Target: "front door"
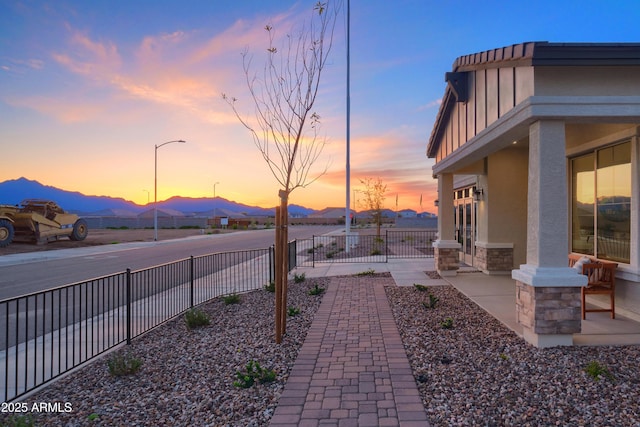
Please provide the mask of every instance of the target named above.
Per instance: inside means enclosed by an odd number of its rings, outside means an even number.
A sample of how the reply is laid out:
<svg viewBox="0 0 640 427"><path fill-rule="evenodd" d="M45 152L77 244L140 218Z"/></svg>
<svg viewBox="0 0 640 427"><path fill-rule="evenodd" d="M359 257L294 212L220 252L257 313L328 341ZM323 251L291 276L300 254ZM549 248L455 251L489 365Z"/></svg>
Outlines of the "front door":
<svg viewBox="0 0 640 427"><path fill-rule="evenodd" d="M465 189L456 191L455 207L456 209L456 234L458 243L461 245L459 256L460 261L470 266L473 266L473 260L475 253L475 243L477 216L476 215L476 203L473 199L473 189L470 187Z"/></svg>

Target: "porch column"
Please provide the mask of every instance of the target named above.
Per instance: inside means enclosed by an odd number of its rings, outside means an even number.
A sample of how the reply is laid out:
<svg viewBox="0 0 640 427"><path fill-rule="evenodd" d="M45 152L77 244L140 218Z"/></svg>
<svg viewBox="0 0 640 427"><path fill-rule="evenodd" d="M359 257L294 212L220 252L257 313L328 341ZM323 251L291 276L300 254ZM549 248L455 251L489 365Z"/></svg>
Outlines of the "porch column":
<svg viewBox="0 0 640 427"><path fill-rule="evenodd" d="M568 195L565 144L565 130L563 121L537 121L529 127L528 206L527 229L527 248L526 263L512 273L512 278L517 281L516 298L517 321L523 326L524 339L538 347L546 347L573 344L573 334L581 331L580 288L586 285L587 279L568 266Z"/></svg>
<svg viewBox="0 0 640 427"><path fill-rule="evenodd" d="M453 174L445 173L438 176L438 238L433 244L436 269L441 276L455 276L459 267L458 254L461 246L458 242L454 240L455 234L454 209Z"/></svg>

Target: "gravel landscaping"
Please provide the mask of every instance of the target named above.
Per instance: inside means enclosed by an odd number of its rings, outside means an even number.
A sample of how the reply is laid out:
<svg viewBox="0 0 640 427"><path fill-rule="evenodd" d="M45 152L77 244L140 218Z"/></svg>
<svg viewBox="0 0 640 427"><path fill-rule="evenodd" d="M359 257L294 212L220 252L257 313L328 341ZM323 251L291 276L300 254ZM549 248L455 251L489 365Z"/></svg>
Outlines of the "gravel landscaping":
<svg viewBox="0 0 640 427"><path fill-rule="evenodd" d="M281 346L274 342L274 294L263 290L242 294L241 303L226 305L221 298L199 307L210 317L210 325L189 330L183 316L164 324L116 351L57 381L23 401L31 408L34 403L59 403L63 410L66 403L72 407L72 412L44 413L31 413L31 421L41 426L267 426L322 297L309 295L309 291L316 285L323 289L330 280L323 278L308 280L298 285L290 281L287 306L298 308L301 313L288 318L286 335ZM234 385L238 371L246 371L246 364L256 361L266 370L273 370L276 374L275 381L243 388ZM138 360L142 362L138 373L122 376L111 376L106 360L119 355L125 361ZM0 414L0 425L10 421L8 414ZM27 421L27 416L12 420L14 424L18 421Z"/></svg>
<svg viewBox="0 0 640 427"><path fill-rule="evenodd" d="M326 288L330 279L308 279L299 285L290 282L288 306L299 308L301 313L288 319L286 336L283 345L275 345L273 337L273 294L263 290L243 294L241 304L227 305L220 299L200 307L212 320L208 326L190 330L182 317L167 323L122 348L63 378L24 400L29 405L40 402L70 403L72 412L32 414L35 425L64 426L120 425L137 426L179 425L216 426L267 426L322 296L308 295L315 284ZM389 286L385 289L432 426L640 426L640 352L637 346L607 347L571 347L535 349L450 286L436 286L425 288ZM237 375L251 360L276 373L275 381L243 388L234 385ZM127 355L142 362L140 370L135 374L117 377L110 374L106 360L114 355ZM8 420L7 414L1 414L0 422Z"/></svg>
<svg viewBox="0 0 640 427"><path fill-rule="evenodd" d="M437 286L420 291L414 287L387 287L387 294L432 426L640 426L640 348L636 346L606 347L559 347L547 349L535 349L451 286ZM427 308L433 299L438 298L434 308Z"/></svg>

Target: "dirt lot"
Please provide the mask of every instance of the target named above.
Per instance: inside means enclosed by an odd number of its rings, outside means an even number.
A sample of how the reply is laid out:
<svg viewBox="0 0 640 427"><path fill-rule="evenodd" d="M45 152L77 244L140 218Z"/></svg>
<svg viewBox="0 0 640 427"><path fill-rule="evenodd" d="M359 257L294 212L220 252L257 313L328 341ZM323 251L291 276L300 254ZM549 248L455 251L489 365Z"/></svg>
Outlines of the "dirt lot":
<svg viewBox="0 0 640 427"><path fill-rule="evenodd" d="M122 230L100 229L90 229L87 238L83 241L72 241L67 238L61 238L61 240L49 242L48 244L36 245L35 243L13 242L8 247L0 248L0 256L4 255L31 252L73 248L119 243L153 241L154 237L154 229L130 229ZM158 240L166 240L180 238L202 234L201 229L158 229Z"/></svg>

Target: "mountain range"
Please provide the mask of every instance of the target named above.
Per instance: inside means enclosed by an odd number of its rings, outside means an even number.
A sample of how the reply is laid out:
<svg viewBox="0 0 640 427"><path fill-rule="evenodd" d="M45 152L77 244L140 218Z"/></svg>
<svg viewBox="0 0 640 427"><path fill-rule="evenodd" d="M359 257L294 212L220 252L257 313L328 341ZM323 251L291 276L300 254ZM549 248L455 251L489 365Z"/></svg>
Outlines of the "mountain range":
<svg viewBox="0 0 640 427"><path fill-rule="evenodd" d="M25 199L44 199L54 201L66 211L84 215L99 214L104 211L128 211L138 214L150 209L151 205L140 205L122 198L117 198L106 196L93 196L65 190L43 184L39 182L22 177L21 178L0 183L0 204L11 205L16 205ZM158 202L158 209L171 209L187 214L210 211L214 209L223 209L229 212L238 213L243 213L249 216L275 215L275 208L264 208L242 204L219 197L213 198L191 198L176 196L167 200ZM293 215L306 216L316 210L297 205L289 205L289 213Z"/></svg>

